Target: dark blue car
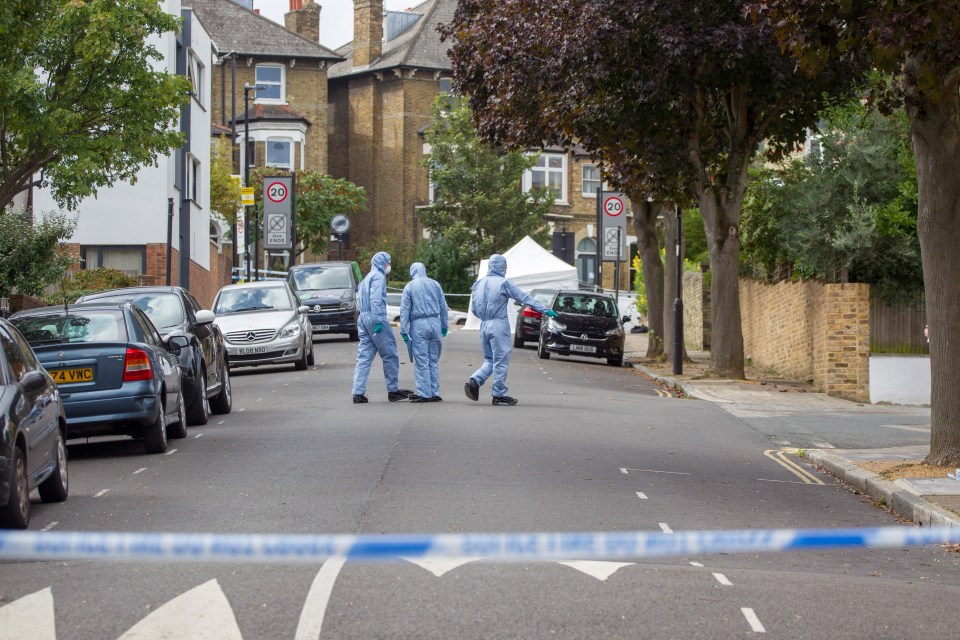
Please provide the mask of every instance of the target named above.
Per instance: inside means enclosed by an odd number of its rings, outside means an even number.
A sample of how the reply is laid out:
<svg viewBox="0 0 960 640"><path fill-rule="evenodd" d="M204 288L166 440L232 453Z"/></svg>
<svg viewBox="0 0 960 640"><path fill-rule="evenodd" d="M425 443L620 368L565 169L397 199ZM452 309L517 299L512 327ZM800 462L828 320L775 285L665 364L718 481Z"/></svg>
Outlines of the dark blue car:
<svg viewBox="0 0 960 640"><path fill-rule="evenodd" d="M10 320L26 337L43 366L58 384L67 419L70 438L110 435L127 435L143 440L147 453L161 453L167 450L168 438L182 438L187 436L186 413L177 353L189 344L184 336L173 336L165 343L147 316L132 303L93 303L41 308L15 314Z"/></svg>
<svg viewBox="0 0 960 640"><path fill-rule="evenodd" d="M29 525L31 511L30 492L36 488L44 502L60 502L66 500L68 493L67 454L66 450L67 424L57 386L41 366L30 347L19 332L0 318L0 527L24 529Z"/></svg>

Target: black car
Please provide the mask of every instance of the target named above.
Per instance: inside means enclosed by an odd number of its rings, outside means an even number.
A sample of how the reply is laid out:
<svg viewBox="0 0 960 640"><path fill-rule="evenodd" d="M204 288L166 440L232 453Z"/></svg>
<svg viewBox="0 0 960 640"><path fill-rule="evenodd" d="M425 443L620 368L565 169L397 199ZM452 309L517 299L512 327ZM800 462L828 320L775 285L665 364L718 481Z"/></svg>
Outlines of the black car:
<svg viewBox="0 0 960 640"><path fill-rule="evenodd" d="M76 302L101 301L124 301L133 303L147 315L165 340L176 335L187 337L189 345L180 350L178 356L184 379L183 383L188 423L192 425L206 424L210 414L229 414L232 408L232 389L229 375L228 356L222 331L215 325L213 312L202 308L189 291L180 286L150 286L109 290L82 296Z"/></svg>
<svg viewBox="0 0 960 640"><path fill-rule="evenodd" d="M358 312L356 296L359 282L359 268L356 263L344 261L331 261L296 265L290 268L288 274L288 282L302 305L309 307L308 317L312 326L314 338L320 334L348 334L350 340L355 342L359 339L357 326Z"/></svg>
<svg viewBox="0 0 960 640"><path fill-rule="evenodd" d="M58 388L49 374L45 371L22 335L6 321L0 319L0 527L25 529L29 524L31 507L29 494L36 487L43 502L61 502L66 500L69 488L66 451L67 423Z"/></svg>
<svg viewBox="0 0 960 640"><path fill-rule="evenodd" d="M608 364L619 367L623 365L625 335L622 322L629 321L629 317L620 317L616 300L611 296L602 293L560 290L554 297L550 306L558 314L556 318L548 318L541 325L541 332L539 337L538 354L541 359L548 359L552 353L569 356L573 355L607 359Z"/></svg>
<svg viewBox="0 0 960 640"><path fill-rule="evenodd" d="M522 348L527 341L538 341L540 335L541 313L526 305L522 305L518 311L516 320L513 347ZM556 289L532 289L529 294L534 298L545 305L549 305L557 291Z"/></svg>
<svg viewBox="0 0 960 640"><path fill-rule="evenodd" d="M187 336L174 335L164 341L145 313L133 304L125 302L92 302L66 306L44 307L14 314L9 321L26 337L40 363L58 385L69 429L67 438L80 438L109 435L126 435L143 440L147 453L162 453L167 450L168 438L185 438L187 434L185 403L181 387L182 374L177 355L188 346Z"/></svg>

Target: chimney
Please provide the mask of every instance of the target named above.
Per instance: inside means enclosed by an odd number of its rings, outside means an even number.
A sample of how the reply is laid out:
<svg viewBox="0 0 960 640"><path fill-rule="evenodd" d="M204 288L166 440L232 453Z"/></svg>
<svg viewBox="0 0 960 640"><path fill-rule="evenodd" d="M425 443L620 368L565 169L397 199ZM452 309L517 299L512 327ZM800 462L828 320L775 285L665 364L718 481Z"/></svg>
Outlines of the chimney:
<svg viewBox="0 0 960 640"><path fill-rule="evenodd" d="M383 0L354 0L354 34L353 67L366 67L382 55L383 24Z"/></svg>
<svg viewBox="0 0 960 640"><path fill-rule="evenodd" d="M319 24L321 7L312 0L289 0L290 11L284 15L285 26L287 30L297 34L311 41L319 44Z"/></svg>

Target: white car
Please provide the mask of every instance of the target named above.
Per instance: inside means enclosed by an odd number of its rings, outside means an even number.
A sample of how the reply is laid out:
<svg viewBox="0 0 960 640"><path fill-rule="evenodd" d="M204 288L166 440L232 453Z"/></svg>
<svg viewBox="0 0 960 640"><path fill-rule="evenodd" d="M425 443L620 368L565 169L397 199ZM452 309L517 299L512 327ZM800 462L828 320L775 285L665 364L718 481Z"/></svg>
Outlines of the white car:
<svg viewBox="0 0 960 640"><path fill-rule="evenodd" d="M387 317L390 322L399 324L400 320L401 303L402 293L393 293L387 292L387 308L386 306ZM467 314L463 312L454 310L448 310L448 325L453 326L460 326L465 325L467 318Z"/></svg>
<svg viewBox="0 0 960 640"><path fill-rule="evenodd" d="M274 280L228 285L219 290L213 304L213 311L216 315L215 322L224 334L230 368L288 363L293 363L298 371L314 364L312 327L307 314L309 308L301 305L286 281Z"/></svg>

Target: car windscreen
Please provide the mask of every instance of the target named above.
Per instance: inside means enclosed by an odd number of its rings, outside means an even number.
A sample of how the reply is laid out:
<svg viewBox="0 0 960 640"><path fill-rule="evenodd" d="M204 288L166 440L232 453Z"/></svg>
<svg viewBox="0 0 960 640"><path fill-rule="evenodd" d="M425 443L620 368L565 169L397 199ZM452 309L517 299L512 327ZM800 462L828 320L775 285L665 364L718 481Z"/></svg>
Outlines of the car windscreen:
<svg viewBox="0 0 960 640"><path fill-rule="evenodd" d="M127 295L96 298L98 302L104 301L111 302L131 302L145 313L160 332L181 325L185 319L184 309L181 300L176 294L168 293L154 293L150 294Z"/></svg>
<svg viewBox="0 0 960 640"><path fill-rule="evenodd" d="M544 304L548 304L552 299L556 293L556 291L533 291L531 294L533 298L540 302Z"/></svg>
<svg viewBox="0 0 960 640"><path fill-rule="evenodd" d="M353 284L349 267L340 265L336 266L328 266L320 265L316 266L297 268L291 272L291 278L294 288L299 291L333 289L353 289Z"/></svg>
<svg viewBox="0 0 960 640"><path fill-rule="evenodd" d="M402 293L387 293L387 305L401 307L402 297Z"/></svg>
<svg viewBox="0 0 960 640"><path fill-rule="evenodd" d="M18 328L31 345L38 346L46 344L90 342L125 342L129 340L122 312L118 310L97 310L83 311L71 309L62 313L37 315L11 319L12 323Z"/></svg>
<svg viewBox="0 0 960 640"><path fill-rule="evenodd" d="M592 315L602 317L617 317L616 308L613 300L606 298L592 295L572 294L560 294L554 304L554 310L563 313L568 313L580 315Z"/></svg>
<svg viewBox="0 0 960 640"><path fill-rule="evenodd" d="M218 296L213 310L215 314L221 315L253 311L283 311L293 309L286 287L271 286L273 287L257 287L230 289L223 289Z"/></svg>

